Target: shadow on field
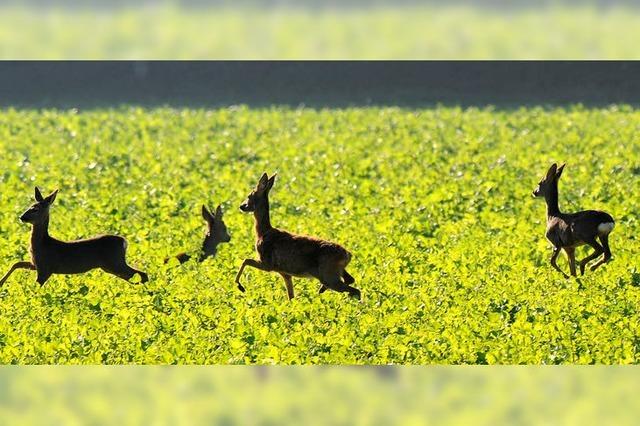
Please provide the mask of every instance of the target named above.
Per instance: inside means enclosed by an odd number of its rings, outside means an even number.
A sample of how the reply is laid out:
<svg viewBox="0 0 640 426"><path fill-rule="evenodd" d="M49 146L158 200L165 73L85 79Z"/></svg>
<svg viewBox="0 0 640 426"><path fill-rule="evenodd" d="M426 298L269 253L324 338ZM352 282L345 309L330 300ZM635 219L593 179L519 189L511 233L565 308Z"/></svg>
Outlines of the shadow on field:
<svg viewBox="0 0 640 426"><path fill-rule="evenodd" d="M499 108L514 108L533 105L554 106L580 103L586 106L602 106L618 103L636 105L640 102L640 62L510 62L479 61L475 62L379 62L357 61L335 62L292 61L280 62L67 62L18 62L0 63L0 108L98 108L124 105L188 107L221 107L240 104L259 107L279 105L293 107L331 108L353 106L386 106L419 107L437 105L480 106L493 105Z"/></svg>

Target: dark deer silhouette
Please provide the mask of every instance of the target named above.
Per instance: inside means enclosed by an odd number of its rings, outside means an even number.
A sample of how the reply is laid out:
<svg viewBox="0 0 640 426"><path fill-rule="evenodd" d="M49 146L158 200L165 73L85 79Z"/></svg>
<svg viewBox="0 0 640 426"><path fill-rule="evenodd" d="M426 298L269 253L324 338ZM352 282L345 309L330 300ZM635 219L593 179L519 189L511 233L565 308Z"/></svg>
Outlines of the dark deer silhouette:
<svg viewBox="0 0 640 426"><path fill-rule="evenodd" d="M533 192L534 197L544 197L547 205L547 220L546 237L553 245L553 253L549 263L566 278L569 277L557 266L556 259L561 249L565 251L568 257L571 274L576 277L575 254L575 248L581 245L587 244L594 248L594 252L579 262L581 275L583 275L587 264L604 253L603 259L590 267L592 271L611 259L611 252L609 247L608 238L615 225L614 219L607 212L592 210L587 210L574 213L561 213L558 204L558 181L564 169L564 164L559 168L554 163Z"/></svg>
<svg viewBox="0 0 640 426"><path fill-rule="evenodd" d="M0 281L0 287L16 269L37 270L37 282L43 285L52 274L80 274L98 268L128 281L137 273L143 282L149 281L147 274L131 267L126 262L125 257L127 242L123 237L114 235L104 235L88 239L66 242L58 240L50 236L48 231L49 223L49 210L57 195L57 190L45 198L36 186L35 191L36 202L19 217L21 221L32 224L31 245L31 262L24 261L15 263Z"/></svg>
<svg viewBox="0 0 640 426"><path fill-rule="evenodd" d="M214 214L204 205L202 205L202 216L207 225L207 229L205 235L200 251L199 262L203 261L208 257L213 257L217 252L217 246L221 243L228 243L231 239L226 226L223 220L223 214L220 204L216 209ZM172 257L177 259L181 265L191 259L191 255L184 253L180 253ZM165 258L164 263L168 263L171 258Z"/></svg>
<svg viewBox="0 0 640 426"><path fill-rule="evenodd" d="M275 181L275 175L269 178L265 172L260 179L256 187L249 195L247 199L240 207L242 212L254 212L256 236L256 247L260 260L244 259L235 279L239 289L244 293L245 289L240 282L240 278L245 267L250 266L261 270L278 272L284 279L289 299L294 297L292 277L312 277L318 279L322 284L320 294L328 288L338 292L346 292L360 300L361 291L349 285L356 281L345 269L351 259L351 254L344 248L338 244L307 236L297 235L272 227L270 220L268 194Z"/></svg>

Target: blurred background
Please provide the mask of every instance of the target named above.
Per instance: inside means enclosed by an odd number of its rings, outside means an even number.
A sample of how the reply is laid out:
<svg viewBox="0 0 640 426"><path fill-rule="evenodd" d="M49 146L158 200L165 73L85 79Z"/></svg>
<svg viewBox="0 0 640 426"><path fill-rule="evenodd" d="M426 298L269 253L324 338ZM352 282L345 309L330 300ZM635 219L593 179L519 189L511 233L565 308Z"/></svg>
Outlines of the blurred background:
<svg viewBox="0 0 640 426"><path fill-rule="evenodd" d="M640 34L640 6L633 0L561 0L551 1L503 0L449 1L373 0L324 1L320 0L151 0L132 2L121 0L48 1L44 0L6 0L0 3L0 56L5 59L280 59L628 59L640 57L636 44Z"/></svg>
<svg viewBox="0 0 640 426"><path fill-rule="evenodd" d="M106 366L102 367L28 367L0 369L0 416L3 424L73 425L78 424L138 424L169 425L193 424L250 425L302 424L361 425L436 425L445 424L474 425L519 424L572 425L619 425L636 423L640 411L633 400L639 377L638 370L621 367L429 367L232 367L183 367Z"/></svg>

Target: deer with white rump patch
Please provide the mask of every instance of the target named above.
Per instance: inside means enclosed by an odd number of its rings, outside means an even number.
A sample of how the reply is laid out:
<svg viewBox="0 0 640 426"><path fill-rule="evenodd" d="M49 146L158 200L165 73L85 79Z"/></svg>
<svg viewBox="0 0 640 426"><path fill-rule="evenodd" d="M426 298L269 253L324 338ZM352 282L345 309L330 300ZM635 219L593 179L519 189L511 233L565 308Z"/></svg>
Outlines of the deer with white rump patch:
<svg viewBox="0 0 640 426"><path fill-rule="evenodd" d="M351 260L351 254L344 248L338 244L308 236L297 235L272 227L270 220L268 194L275 181L275 174L269 178L265 172L258 182L256 187L240 207L242 212L253 212L255 220L256 242L256 247L260 260L244 259L235 279L240 291L245 292L244 288L240 282L240 278L245 267L250 266L261 270L278 272L284 279L289 300L294 297L292 277L312 277L318 279L322 284L320 294L329 289L339 292L346 292L360 300L361 291L349 285L356 281L345 269Z"/></svg>
<svg viewBox="0 0 640 426"><path fill-rule="evenodd" d="M137 273L143 282L149 281L147 274L131 267L126 262L125 257L127 242L123 237L114 235L103 235L88 239L65 242L56 239L50 236L48 231L49 221L49 210L57 195L57 190L44 198L36 186L35 191L36 202L20 216L20 221L32 224L31 245L31 262L24 261L15 263L0 281L0 287L16 269L37 270L37 282L42 286L52 274L79 274L97 268L128 281Z"/></svg>
<svg viewBox="0 0 640 426"><path fill-rule="evenodd" d="M557 266L556 259L561 249L565 251L568 257L571 274L576 277L575 248L582 245L587 244L594 248L594 252L579 262L581 275L584 275L584 271L587 264L604 254L603 258L590 267L591 272L611 259L611 252L609 247L608 238L615 225L614 219L606 212L594 210L587 210L574 213L561 213L558 204L558 181L566 165L559 167L554 163L549 169L546 175L539 183L537 187L533 192L533 197L544 197L547 205L547 219L546 238L553 244L553 253L549 263L566 278L569 277Z"/></svg>

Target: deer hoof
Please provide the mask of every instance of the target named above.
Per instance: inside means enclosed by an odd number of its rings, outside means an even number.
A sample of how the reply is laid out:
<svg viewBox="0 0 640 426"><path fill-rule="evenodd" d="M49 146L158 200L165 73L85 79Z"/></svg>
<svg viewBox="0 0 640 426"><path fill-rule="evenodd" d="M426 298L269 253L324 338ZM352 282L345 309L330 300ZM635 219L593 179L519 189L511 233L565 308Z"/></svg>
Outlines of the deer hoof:
<svg viewBox="0 0 640 426"><path fill-rule="evenodd" d="M238 282L238 286L237 286L240 291L244 293L245 292L245 288L240 284Z"/></svg>

